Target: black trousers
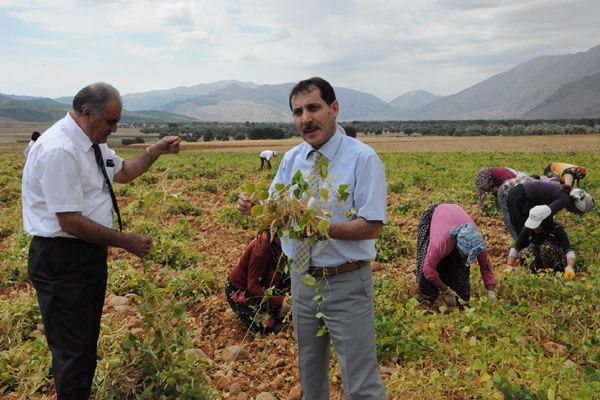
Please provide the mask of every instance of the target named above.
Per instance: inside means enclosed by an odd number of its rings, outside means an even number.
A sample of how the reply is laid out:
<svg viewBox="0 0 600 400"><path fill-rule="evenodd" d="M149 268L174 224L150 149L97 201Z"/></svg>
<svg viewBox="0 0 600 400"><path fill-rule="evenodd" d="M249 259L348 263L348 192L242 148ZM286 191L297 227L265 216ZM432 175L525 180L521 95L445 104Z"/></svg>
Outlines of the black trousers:
<svg viewBox="0 0 600 400"><path fill-rule="evenodd" d="M261 157L261 164L260 169L263 169L263 167L266 163L267 168L270 169L271 169L271 165L270 160L269 160L265 158Z"/></svg>
<svg viewBox="0 0 600 400"><path fill-rule="evenodd" d="M52 354L52 371L55 381L58 400L89 399L97 358L96 351L100 328L100 323L107 282L107 246L94 245L77 239L33 237L30 245L28 263L28 272L37 293L48 345Z"/></svg>

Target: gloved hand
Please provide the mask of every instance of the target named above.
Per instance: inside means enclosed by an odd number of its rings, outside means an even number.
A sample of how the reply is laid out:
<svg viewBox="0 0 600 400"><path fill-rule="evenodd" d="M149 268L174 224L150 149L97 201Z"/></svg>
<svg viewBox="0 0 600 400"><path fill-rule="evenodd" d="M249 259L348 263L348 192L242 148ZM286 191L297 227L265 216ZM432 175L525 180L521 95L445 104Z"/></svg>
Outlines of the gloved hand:
<svg viewBox="0 0 600 400"><path fill-rule="evenodd" d="M495 300L497 300L497 295L495 291L493 290L489 290L488 288L487 293L489 298Z"/></svg>
<svg viewBox="0 0 600 400"><path fill-rule="evenodd" d="M576 276L575 272L572 266L567 266L564 271L563 276L566 280L573 280L577 277Z"/></svg>
<svg viewBox="0 0 600 400"><path fill-rule="evenodd" d="M282 304L282 305L277 314L277 317L281 320L282 320L287 316L290 311L291 307L286 297L283 301Z"/></svg>
<svg viewBox="0 0 600 400"><path fill-rule="evenodd" d="M443 292L442 293L443 298L446 305L454 307L458 305L458 296L456 292L452 289L449 287L447 287L447 290Z"/></svg>

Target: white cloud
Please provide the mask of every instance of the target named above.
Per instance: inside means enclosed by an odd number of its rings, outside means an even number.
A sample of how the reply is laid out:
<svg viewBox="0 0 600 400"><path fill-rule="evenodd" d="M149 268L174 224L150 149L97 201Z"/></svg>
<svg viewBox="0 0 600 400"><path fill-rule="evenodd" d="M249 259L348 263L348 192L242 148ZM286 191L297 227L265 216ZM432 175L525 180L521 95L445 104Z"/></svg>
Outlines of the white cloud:
<svg viewBox="0 0 600 400"><path fill-rule="evenodd" d="M596 21L600 11L598 0L488 0L306 0L301 3L289 0L183 0L168 2L159 0L105 1L57 0L50 3L44 0L0 0L0 21L13 21L13 29L0 27L0 34L8 39L0 42L0 51L17 64L36 57L44 44L60 49L55 56L47 53L42 54L44 65L58 70L78 65L80 58L95 64L90 70L100 75L104 73L124 83L123 92L149 90L170 85L188 85L222 79L250 80L259 83L280 83L318 74L345 86L367 91L388 100L408 90L423 89L439 94L450 94L536 56L582 51L600 43L600 30ZM6 83L13 92L36 95L38 86L29 85L28 68L17 68ZM62 95L64 82L53 78L54 90ZM0 92L8 91L3 80L0 84Z"/></svg>

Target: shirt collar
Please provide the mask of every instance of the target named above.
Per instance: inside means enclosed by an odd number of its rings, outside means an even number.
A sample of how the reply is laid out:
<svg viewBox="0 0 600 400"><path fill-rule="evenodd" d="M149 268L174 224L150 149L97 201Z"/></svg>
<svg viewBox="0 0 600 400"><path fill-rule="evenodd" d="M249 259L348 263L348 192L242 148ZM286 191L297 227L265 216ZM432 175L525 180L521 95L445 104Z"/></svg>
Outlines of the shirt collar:
<svg viewBox="0 0 600 400"><path fill-rule="evenodd" d="M332 137L316 151L320 152L323 155L330 161L334 159L343 139L343 135L338 127L336 131ZM310 145L308 143L304 142L303 156L306 160L311 153L315 149Z"/></svg>
<svg viewBox="0 0 600 400"><path fill-rule="evenodd" d="M92 146L92 142L82 129L79 126L68 112L65 118L66 122L69 126L67 133L71 138L75 145L85 152L89 150Z"/></svg>

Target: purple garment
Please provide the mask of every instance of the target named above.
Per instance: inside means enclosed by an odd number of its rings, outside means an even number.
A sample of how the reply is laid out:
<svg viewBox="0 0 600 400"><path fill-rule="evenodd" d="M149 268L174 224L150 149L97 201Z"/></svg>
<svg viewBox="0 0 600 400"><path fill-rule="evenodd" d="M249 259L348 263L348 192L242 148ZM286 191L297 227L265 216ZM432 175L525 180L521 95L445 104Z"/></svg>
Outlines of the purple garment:
<svg viewBox="0 0 600 400"><path fill-rule="evenodd" d="M578 212L568 193L562 192L560 186L548 182L538 181L532 181L523 183L525 194L530 203L535 206L540 205L546 205L550 207L552 216L564 208L571 212Z"/></svg>

